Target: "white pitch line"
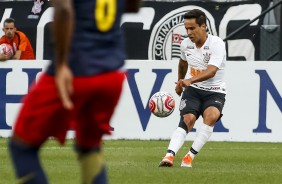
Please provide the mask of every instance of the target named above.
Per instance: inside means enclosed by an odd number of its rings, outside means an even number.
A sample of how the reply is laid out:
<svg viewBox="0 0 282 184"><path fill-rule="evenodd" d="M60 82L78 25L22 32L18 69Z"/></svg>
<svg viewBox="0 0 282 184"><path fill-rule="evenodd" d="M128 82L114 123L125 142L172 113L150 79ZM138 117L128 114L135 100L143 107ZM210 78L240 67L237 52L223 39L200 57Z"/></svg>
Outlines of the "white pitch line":
<svg viewBox="0 0 282 184"><path fill-rule="evenodd" d="M270 148L261 147L257 148L203 148L206 150L266 150L264 149L271 150L278 150L282 149L282 148L277 148L279 147ZM71 150L74 148L70 147L43 147L42 150ZM122 147L118 148L114 147L107 147L103 149L106 150L117 150L122 149L120 150L128 149L126 150L135 149L135 147ZM142 149L162 149L165 147L161 147L147 148L148 147ZM7 147L3 148L4 147L0 148L0 150L7 150Z"/></svg>
<svg viewBox="0 0 282 184"><path fill-rule="evenodd" d="M268 149L273 150L277 150L281 149L282 151L282 148L275 147L271 148L260 147L258 148L204 148L202 149L209 150L263 150L267 149L268 151ZM135 147L123 147L119 148L113 147L108 147L103 149L107 150L106 149L112 150L123 149L135 149ZM149 148L146 147L142 149L162 149L165 147L159 147ZM185 149L184 147L183 149Z"/></svg>

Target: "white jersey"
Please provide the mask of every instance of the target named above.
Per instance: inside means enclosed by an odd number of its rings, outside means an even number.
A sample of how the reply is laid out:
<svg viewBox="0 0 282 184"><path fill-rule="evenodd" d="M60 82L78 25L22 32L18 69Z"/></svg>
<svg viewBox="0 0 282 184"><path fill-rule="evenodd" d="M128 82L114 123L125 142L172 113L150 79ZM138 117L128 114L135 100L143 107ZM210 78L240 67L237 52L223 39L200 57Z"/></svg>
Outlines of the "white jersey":
<svg viewBox="0 0 282 184"><path fill-rule="evenodd" d="M203 71L207 69L208 65L212 65L218 67L218 69L214 77L204 81L191 84L191 86L202 90L218 92L226 94L226 89L225 82L223 81L225 65L226 61L226 53L225 44L221 38L208 34L208 37L204 44L201 48L197 48L195 44L188 38L184 39L181 44L181 59L188 62L188 69L186 78L190 78L197 75Z"/></svg>

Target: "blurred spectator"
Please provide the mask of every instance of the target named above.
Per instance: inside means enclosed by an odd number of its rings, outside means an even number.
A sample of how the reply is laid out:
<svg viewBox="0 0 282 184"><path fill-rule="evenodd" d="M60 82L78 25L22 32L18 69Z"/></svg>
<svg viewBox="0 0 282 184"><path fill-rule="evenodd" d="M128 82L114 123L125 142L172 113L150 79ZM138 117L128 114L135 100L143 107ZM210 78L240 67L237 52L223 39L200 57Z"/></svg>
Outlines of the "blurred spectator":
<svg viewBox="0 0 282 184"><path fill-rule="evenodd" d="M0 39L0 44L5 43L9 44L13 47L15 55L10 59L19 60L31 60L35 59L34 54L34 52L30 42L26 35L22 32L17 30L15 24L15 20L12 18L8 18L4 21L3 30L5 34ZM7 60L7 59L4 55L0 55L0 60Z"/></svg>

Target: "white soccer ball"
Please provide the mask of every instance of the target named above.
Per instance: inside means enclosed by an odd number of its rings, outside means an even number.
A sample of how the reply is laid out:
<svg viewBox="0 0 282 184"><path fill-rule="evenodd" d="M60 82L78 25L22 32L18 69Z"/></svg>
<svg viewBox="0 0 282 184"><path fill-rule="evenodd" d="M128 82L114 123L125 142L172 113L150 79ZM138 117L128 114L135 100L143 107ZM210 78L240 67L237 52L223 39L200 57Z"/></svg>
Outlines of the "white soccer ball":
<svg viewBox="0 0 282 184"><path fill-rule="evenodd" d="M174 110L175 106L175 101L173 97L170 93L166 92L157 92L150 98L149 103L149 108L150 110L155 116L160 117L166 117L170 115Z"/></svg>
<svg viewBox="0 0 282 184"><path fill-rule="evenodd" d="M4 54L10 56L14 55L14 52L12 46L9 44L4 43L0 45L0 54Z"/></svg>

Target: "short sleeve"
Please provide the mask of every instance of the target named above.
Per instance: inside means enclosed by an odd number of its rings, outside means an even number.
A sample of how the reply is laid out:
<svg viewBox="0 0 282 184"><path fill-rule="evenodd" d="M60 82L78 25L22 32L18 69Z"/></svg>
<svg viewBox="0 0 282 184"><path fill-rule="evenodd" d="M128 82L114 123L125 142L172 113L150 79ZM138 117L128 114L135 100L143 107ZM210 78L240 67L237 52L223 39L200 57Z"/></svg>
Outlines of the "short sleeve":
<svg viewBox="0 0 282 184"><path fill-rule="evenodd" d="M219 68L224 60L225 60L226 54L225 43L221 40L217 40L216 42L212 44L211 52L211 56L208 64L213 65Z"/></svg>
<svg viewBox="0 0 282 184"><path fill-rule="evenodd" d="M28 41L26 36L22 34L20 34L20 39L19 50L22 51L26 51L26 49L28 42L27 44Z"/></svg>
<svg viewBox="0 0 282 184"><path fill-rule="evenodd" d="M180 58L185 61L187 60L185 54L185 39L181 42L180 49L180 53L181 51Z"/></svg>

